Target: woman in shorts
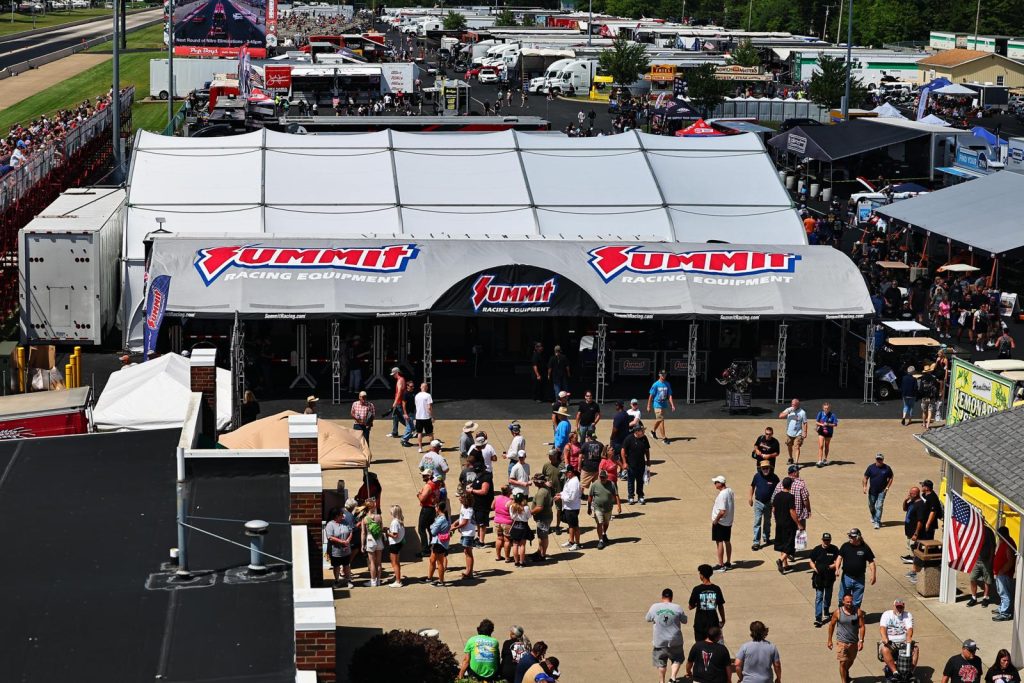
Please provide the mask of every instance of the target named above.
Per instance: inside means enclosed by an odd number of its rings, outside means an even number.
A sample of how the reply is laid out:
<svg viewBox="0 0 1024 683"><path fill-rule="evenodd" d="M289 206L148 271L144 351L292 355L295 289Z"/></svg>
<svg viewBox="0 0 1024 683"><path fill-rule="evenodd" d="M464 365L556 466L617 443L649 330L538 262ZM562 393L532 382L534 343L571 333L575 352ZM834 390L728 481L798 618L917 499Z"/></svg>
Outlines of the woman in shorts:
<svg viewBox="0 0 1024 683"><path fill-rule="evenodd" d="M399 505L392 505L390 509L391 519L389 527L386 531L390 560L394 575L394 581L387 586L391 587L402 587L400 554L404 544L405 532L403 511Z"/></svg>
<svg viewBox="0 0 1024 683"><path fill-rule="evenodd" d="M579 443L579 434L574 431L569 434L569 440L563 450L563 463L574 468L578 471L580 462L581 452L581 447Z"/></svg>
<svg viewBox="0 0 1024 683"><path fill-rule="evenodd" d="M460 533L460 543L464 553L465 561L465 569L461 574L461 579L471 579L473 575L474 563L473 549L475 544L476 532L477 527L475 522L473 505L474 501L474 495L468 492L463 492L460 496L461 507L459 517L454 526Z"/></svg>
<svg viewBox="0 0 1024 683"><path fill-rule="evenodd" d="M435 518L429 529L431 552L429 561L427 581L437 587L445 587L444 576L447 566L447 556L451 534L451 525L448 516L447 500L441 499L435 506ZM439 578L434 580L435 570Z"/></svg>
<svg viewBox="0 0 1024 683"><path fill-rule="evenodd" d="M510 533L510 537L512 544L512 554L517 568L525 565L525 547L530 535L529 521L531 517L531 512L527 502L527 495L523 493L516 493L509 507L509 515L513 521Z"/></svg>
<svg viewBox="0 0 1024 683"><path fill-rule="evenodd" d="M493 503L494 517L494 524L497 536L495 547L497 561L513 562L511 555L512 545L510 535L512 520L509 514L509 506L511 502L511 486L505 485L500 490L500 495L495 496Z"/></svg>
<svg viewBox="0 0 1024 683"><path fill-rule="evenodd" d="M817 467L822 467L828 464L830 443L834 435L834 431L838 424L838 418L831 409L830 403L826 402L818 413L816 419L816 429L818 436L818 454Z"/></svg>
<svg viewBox="0 0 1024 683"><path fill-rule="evenodd" d="M359 523L362 537L362 550L366 553L369 573L369 587L376 587L380 584L382 568L382 558L385 542L385 537L382 517L377 507L376 497L371 497L365 500L365 515Z"/></svg>

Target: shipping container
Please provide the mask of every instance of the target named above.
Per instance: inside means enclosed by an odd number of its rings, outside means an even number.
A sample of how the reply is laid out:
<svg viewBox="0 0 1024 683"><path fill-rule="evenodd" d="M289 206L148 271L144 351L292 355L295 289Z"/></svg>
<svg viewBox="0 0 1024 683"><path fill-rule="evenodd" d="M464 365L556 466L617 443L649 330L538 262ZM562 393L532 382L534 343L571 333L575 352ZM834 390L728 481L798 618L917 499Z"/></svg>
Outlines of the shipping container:
<svg viewBox="0 0 1024 683"><path fill-rule="evenodd" d="M238 70L238 61L233 59L199 58L175 58L173 65L175 86L174 91L174 98L183 98L194 90L203 88L205 84L215 79L216 74L229 73L234 76ZM166 100L170 91L168 84L168 59L150 59L150 97Z"/></svg>
<svg viewBox="0 0 1024 683"><path fill-rule="evenodd" d="M56 200L19 232L20 327L22 342L45 342L99 345L116 322L118 298L118 271L125 214L125 190L120 188L98 187L71 189L61 194Z"/></svg>

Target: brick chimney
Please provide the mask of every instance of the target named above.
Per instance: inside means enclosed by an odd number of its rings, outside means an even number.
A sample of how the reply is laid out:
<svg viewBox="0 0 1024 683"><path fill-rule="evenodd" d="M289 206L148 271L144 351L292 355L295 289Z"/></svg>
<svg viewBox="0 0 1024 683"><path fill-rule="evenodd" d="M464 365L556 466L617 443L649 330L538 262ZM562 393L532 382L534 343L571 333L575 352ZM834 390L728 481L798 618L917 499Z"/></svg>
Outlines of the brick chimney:
<svg viewBox="0 0 1024 683"><path fill-rule="evenodd" d="M318 463L318 424L316 415L293 415L288 418L290 476L290 522L294 525L305 525L307 530L309 558L310 586L322 585L323 573L320 559L321 553L323 513L322 493L323 489L321 469Z"/></svg>
<svg viewBox="0 0 1024 683"><path fill-rule="evenodd" d="M190 358L190 391L202 394L201 417L201 436L210 441L215 441L217 428L216 371L215 361L216 357L216 349L200 348L192 351Z"/></svg>

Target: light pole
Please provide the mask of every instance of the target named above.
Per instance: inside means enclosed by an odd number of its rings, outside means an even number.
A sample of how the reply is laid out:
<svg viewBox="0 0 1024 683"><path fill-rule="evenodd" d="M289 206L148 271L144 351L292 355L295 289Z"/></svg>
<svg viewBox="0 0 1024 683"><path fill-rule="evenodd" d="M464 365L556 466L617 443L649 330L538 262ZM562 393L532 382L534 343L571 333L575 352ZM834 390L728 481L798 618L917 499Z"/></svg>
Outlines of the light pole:
<svg viewBox="0 0 1024 683"><path fill-rule="evenodd" d="M174 31L174 16L173 18L175 0L168 0L168 24L167 22L168 48L168 127L171 127L174 119L174 113L173 106L175 89L174 84L173 55ZM172 127L171 133L173 136L174 132Z"/></svg>
<svg viewBox="0 0 1024 683"><path fill-rule="evenodd" d="M974 49L977 50L978 48L978 37L980 17L980 10L981 0L978 0L976 8L976 18L974 36Z"/></svg>
<svg viewBox="0 0 1024 683"><path fill-rule="evenodd" d="M751 28L752 9L753 5L753 0L750 0L748 8L748 19L746 28L747 32L750 32Z"/></svg>
<svg viewBox="0 0 1024 683"><path fill-rule="evenodd" d="M111 105L113 145L113 174L115 182L120 183L122 178L122 165L120 139L120 109L119 64L120 52L119 48L120 18L120 0L114 0L113 7L112 64L112 100Z"/></svg>
<svg viewBox="0 0 1024 683"><path fill-rule="evenodd" d="M842 107L842 117L844 122L848 122L848 115L850 102L851 90L852 60L852 40L853 0L848 0L847 35L846 77L845 80L845 92Z"/></svg>
<svg viewBox="0 0 1024 683"><path fill-rule="evenodd" d="M592 33L593 17L593 13L592 8L593 0L589 0L589 8L588 31L588 47L592 47Z"/></svg>

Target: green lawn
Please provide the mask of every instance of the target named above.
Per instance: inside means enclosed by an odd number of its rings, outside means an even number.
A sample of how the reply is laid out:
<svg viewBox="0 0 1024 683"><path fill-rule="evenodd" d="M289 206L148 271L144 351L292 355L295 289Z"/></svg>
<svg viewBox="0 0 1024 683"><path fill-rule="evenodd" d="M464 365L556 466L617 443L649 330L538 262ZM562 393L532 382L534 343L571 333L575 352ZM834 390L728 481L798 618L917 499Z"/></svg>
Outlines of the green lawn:
<svg viewBox="0 0 1024 683"><path fill-rule="evenodd" d="M0 36L36 29L44 29L79 20L93 17L108 16L112 15L112 10L101 8L90 8L65 11L51 11L44 15L38 14L34 16L27 14L13 13L0 14Z"/></svg>
<svg viewBox="0 0 1024 683"><path fill-rule="evenodd" d="M112 74L111 62L107 61L36 94L0 112L0 131L7 131L11 125L78 104L85 98L94 98L110 89ZM133 83L136 87L136 101L149 95L149 59L166 57L166 52L152 49L162 47L162 27L156 26L128 34L128 52L120 56L120 76L122 87ZM133 123L135 128L162 131L166 121L166 105L145 105L135 104L133 111ZM112 47L109 43L92 48L91 52L109 53Z"/></svg>

